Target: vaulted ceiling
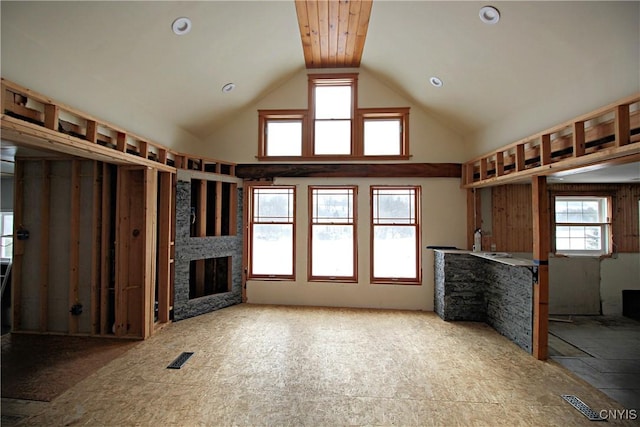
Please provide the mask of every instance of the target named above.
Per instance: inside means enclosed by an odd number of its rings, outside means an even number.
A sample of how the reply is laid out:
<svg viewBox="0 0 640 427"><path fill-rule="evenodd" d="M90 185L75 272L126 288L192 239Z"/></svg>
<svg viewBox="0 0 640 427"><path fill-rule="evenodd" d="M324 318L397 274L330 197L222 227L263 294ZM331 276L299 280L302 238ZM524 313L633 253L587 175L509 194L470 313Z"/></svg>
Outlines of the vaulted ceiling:
<svg viewBox="0 0 640 427"><path fill-rule="evenodd" d="M203 139L213 133L234 114L256 102L307 67L332 66L334 62L317 62L311 31L305 40L302 6L290 1L126 2L1 2L1 70L2 76L127 128L136 125L136 115L153 117ZM638 2L494 2L502 17L496 25L483 24L478 15L485 2L386 1L374 0L364 35L355 26L356 39L326 35L330 47L335 47L336 66L344 65L338 58L342 41L363 48L361 58L351 56L353 62L461 134L477 132L511 116L514 111L542 111L551 101L584 112L639 90L640 44L640 6ZM346 26L351 36L354 28L342 12L356 3L334 2L317 19L337 16L339 32ZM190 33L177 37L171 30L172 21L183 16L191 18L193 24ZM437 89L428 82L433 75L443 80L443 86ZM237 86L232 93L223 93L220 88L231 81ZM592 90L601 95L585 102L582 95ZM307 11L309 23L316 18Z"/></svg>

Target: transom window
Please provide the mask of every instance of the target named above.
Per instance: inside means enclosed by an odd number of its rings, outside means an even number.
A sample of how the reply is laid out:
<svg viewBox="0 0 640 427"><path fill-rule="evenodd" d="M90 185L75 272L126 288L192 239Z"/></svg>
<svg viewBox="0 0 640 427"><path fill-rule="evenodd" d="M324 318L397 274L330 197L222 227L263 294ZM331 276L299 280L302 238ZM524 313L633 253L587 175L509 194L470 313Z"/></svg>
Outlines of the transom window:
<svg viewBox="0 0 640 427"><path fill-rule="evenodd" d="M356 220L356 202L357 187L353 186L342 187L309 187L310 235L310 245L309 253L310 265L309 280L324 280L357 281L357 269Z"/></svg>
<svg viewBox="0 0 640 427"><path fill-rule="evenodd" d="M409 132L408 128L409 108L383 108L359 109L357 105L357 74L311 74L309 77L308 110L259 110L259 139L258 160L295 159L323 160L328 159L361 159L374 157L380 159L409 159Z"/></svg>
<svg viewBox="0 0 640 427"><path fill-rule="evenodd" d="M555 196L555 249L556 253L571 255L601 255L610 253L610 230L611 224L609 210L609 199L604 197L561 196Z"/></svg>
<svg viewBox="0 0 640 427"><path fill-rule="evenodd" d="M295 187L291 186L249 186L250 199L249 216L249 247L250 259L248 277L253 278L277 278L294 279L294 270L295 214Z"/></svg>
<svg viewBox="0 0 640 427"><path fill-rule="evenodd" d="M421 284L420 231L420 186L399 186L397 187L371 187L372 249L371 278L373 283L400 283Z"/></svg>

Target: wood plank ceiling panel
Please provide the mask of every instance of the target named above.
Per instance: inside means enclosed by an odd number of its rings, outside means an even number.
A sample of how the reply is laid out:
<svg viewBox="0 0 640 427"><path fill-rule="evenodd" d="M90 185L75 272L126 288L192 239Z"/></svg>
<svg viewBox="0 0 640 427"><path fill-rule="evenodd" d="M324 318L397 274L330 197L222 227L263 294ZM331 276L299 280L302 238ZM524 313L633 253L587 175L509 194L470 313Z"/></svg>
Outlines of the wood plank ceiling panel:
<svg viewBox="0 0 640 427"><path fill-rule="evenodd" d="M363 51L372 7L372 0L296 0L295 3L305 62L307 68L338 68L342 67L355 68L360 66Z"/></svg>

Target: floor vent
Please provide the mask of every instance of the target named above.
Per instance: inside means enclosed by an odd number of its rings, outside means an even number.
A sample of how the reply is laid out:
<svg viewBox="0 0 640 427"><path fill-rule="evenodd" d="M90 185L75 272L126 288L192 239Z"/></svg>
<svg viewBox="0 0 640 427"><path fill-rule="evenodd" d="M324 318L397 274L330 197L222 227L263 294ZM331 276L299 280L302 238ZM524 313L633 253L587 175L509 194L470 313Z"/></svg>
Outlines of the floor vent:
<svg viewBox="0 0 640 427"><path fill-rule="evenodd" d="M192 352L183 352L172 362L166 367L169 369L180 369L188 360L194 353Z"/></svg>
<svg viewBox="0 0 640 427"><path fill-rule="evenodd" d="M598 413L593 410L587 405L577 397L573 395L560 395L565 400L584 415L591 421L606 421L606 418L602 418Z"/></svg>

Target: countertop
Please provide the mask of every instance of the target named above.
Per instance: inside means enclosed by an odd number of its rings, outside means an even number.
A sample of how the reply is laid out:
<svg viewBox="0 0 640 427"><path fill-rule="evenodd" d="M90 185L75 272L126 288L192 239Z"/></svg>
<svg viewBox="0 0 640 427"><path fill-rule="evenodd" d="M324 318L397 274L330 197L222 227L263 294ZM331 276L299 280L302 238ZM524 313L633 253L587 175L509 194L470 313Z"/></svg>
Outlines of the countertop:
<svg viewBox="0 0 640 427"><path fill-rule="evenodd" d="M519 267L535 267L535 262L531 259L512 257L511 254L498 252L488 252L484 251L480 252L475 252L467 250L437 249L433 250L446 254L468 254L507 265Z"/></svg>

